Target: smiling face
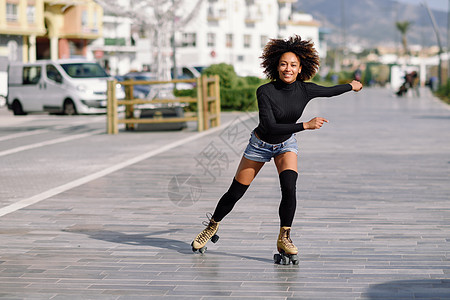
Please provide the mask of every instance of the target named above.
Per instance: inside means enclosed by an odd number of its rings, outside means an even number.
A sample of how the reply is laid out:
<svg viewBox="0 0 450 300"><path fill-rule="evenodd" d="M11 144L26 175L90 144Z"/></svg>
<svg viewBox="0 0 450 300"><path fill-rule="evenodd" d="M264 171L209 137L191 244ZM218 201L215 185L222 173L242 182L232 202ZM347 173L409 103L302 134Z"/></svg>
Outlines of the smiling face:
<svg viewBox="0 0 450 300"><path fill-rule="evenodd" d="M291 52L285 52L280 58L279 63L277 68L280 80L288 84L295 82L298 75L301 71L302 67L301 67L299 59L295 53Z"/></svg>

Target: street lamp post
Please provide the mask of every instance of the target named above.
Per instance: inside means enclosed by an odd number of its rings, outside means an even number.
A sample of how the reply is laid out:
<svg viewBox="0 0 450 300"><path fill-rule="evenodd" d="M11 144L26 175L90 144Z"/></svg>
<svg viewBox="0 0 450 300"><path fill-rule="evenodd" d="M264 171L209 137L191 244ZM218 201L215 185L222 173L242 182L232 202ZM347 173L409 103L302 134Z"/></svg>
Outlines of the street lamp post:
<svg viewBox="0 0 450 300"><path fill-rule="evenodd" d="M171 80L172 79L178 79L177 61L176 58L176 47L177 47L175 38L176 32L176 23L175 4L175 0L172 0L172 8L173 12L172 17L172 32L171 36L172 50L172 55L173 71L171 72L172 76ZM173 88L177 89L177 84L175 83Z"/></svg>
<svg viewBox="0 0 450 300"><path fill-rule="evenodd" d="M450 0L448 2L448 7L447 26L447 47L446 51L447 55L447 82L449 82L450 78Z"/></svg>
<svg viewBox="0 0 450 300"><path fill-rule="evenodd" d="M423 4L427 10L429 17L430 17L433 28L436 35L439 48L439 52L438 56L439 56L438 76L438 86L442 86L442 55L443 51L441 42L439 29L436 23L436 21L433 14L427 4L424 0Z"/></svg>

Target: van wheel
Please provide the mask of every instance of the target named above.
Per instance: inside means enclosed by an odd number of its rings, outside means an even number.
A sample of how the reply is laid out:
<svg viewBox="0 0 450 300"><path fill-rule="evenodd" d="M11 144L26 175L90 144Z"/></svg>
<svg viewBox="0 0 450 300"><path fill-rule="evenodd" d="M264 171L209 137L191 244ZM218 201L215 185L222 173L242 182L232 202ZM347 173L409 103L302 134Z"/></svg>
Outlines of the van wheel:
<svg viewBox="0 0 450 300"><path fill-rule="evenodd" d="M25 113L21 104L18 100L15 100L12 105L12 110L15 116L16 115L26 115L26 113Z"/></svg>
<svg viewBox="0 0 450 300"><path fill-rule="evenodd" d="M63 114L66 115L76 115L77 113L75 105L72 100L68 99L66 100L65 101L63 107Z"/></svg>

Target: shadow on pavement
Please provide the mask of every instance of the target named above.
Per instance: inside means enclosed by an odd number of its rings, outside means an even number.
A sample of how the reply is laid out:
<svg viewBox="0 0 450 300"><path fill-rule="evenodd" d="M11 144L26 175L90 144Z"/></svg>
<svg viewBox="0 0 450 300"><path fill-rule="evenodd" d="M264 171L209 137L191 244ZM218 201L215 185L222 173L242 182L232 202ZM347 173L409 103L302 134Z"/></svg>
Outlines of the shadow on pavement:
<svg viewBox="0 0 450 300"><path fill-rule="evenodd" d="M184 242L176 240L160 237L152 237L154 236L173 233L181 230L179 229L174 229L162 231L157 231L152 233L138 234L131 234L113 231L91 228L93 229L85 228L68 228L63 232L79 233L84 234L89 236L89 238L115 243L130 245L158 247L163 249L174 250L180 253L186 254L191 253L190 249L190 245Z"/></svg>
<svg viewBox="0 0 450 300"><path fill-rule="evenodd" d="M388 282L371 286L364 296L364 299L376 300L403 299L450 299L450 279L432 279L428 280L424 279L425 280L408 280Z"/></svg>
<svg viewBox="0 0 450 300"><path fill-rule="evenodd" d="M418 119L426 119L443 120L449 120L450 118L450 116L438 115L424 115L416 117Z"/></svg>
<svg viewBox="0 0 450 300"><path fill-rule="evenodd" d="M202 255L193 253L190 244L182 241L160 237L154 237L154 236L173 233L183 230L181 229L174 229L142 234L130 234L119 232L86 227L71 227L62 231L66 232L84 234L93 239L122 244L141 246L147 246L176 251L183 254L196 255ZM229 256L269 263L273 263L273 259L267 259L261 258L222 252L214 250L211 254L218 255Z"/></svg>

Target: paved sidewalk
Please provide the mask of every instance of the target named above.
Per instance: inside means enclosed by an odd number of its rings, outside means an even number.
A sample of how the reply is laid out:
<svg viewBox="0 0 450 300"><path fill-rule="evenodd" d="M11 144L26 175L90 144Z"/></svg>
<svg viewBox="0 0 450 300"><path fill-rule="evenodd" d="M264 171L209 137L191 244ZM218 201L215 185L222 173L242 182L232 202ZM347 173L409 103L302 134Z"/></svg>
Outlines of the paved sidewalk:
<svg viewBox="0 0 450 300"><path fill-rule="evenodd" d="M203 227L206 212L212 212L217 201L231 181L243 149L256 120L245 113L231 115L231 126L199 135L189 132L192 140L45 199L35 204L0 217L0 299L323 299L450 299L450 109L423 90L421 98L396 98L386 89L365 89L359 93L350 93L331 99L317 99L310 103L302 120L321 115L330 120L321 130L297 133L300 148L297 213L291 238L300 249L300 266L275 265L272 260L278 232L278 207L280 194L277 174L273 162L264 167L242 200L221 224L219 243L209 244L207 254L197 256L191 252L190 242ZM104 148L130 142L130 135L149 151L180 139L183 132L153 133L122 133L112 138L100 135ZM155 135L154 146L151 139L139 139L140 135L147 138ZM11 203L12 199L2 199L3 203Z"/></svg>

